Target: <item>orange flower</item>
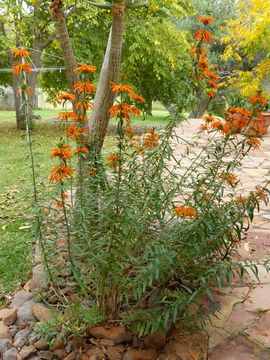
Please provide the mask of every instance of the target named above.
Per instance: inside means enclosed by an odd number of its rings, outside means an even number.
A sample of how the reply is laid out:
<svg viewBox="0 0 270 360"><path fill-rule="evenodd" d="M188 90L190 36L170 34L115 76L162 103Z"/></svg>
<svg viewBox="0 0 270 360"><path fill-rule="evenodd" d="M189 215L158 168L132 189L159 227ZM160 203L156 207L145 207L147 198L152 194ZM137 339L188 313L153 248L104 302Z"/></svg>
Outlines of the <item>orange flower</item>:
<svg viewBox="0 0 270 360"><path fill-rule="evenodd" d="M207 131L208 130L208 126L205 124L201 124L199 128L201 131Z"/></svg>
<svg viewBox="0 0 270 360"><path fill-rule="evenodd" d="M261 140L255 137L252 137L250 138L245 142L252 147L254 148L252 149L259 149L259 148L261 144Z"/></svg>
<svg viewBox="0 0 270 360"><path fill-rule="evenodd" d="M209 116L204 116L204 120L206 123L210 123L214 121L215 120L213 116L211 115L207 115Z"/></svg>
<svg viewBox="0 0 270 360"><path fill-rule="evenodd" d="M11 52L14 56L15 57L25 58L31 55L31 53L30 52L25 49L27 48L24 48L20 49L15 49L11 50Z"/></svg>
<svg viewBox="0 0 270 360"><path fill-rule="evenodd" d="M97 171L96 173L96 170L90 170L86 173L89 175L96 175Z"/></svg>
<svg viewBox="0 0 270 360"><path fill-rule="evenodd" d="M198 61L197 66L202 72L206 72L209 66L209 64L207 60L203 58L202 58Z"/></svg>
<svg viewBox="0 0 270 360"><path fill-rule="evenodd" d="M73 101L77 98L76 97L74 94L70 93L59 93L58 96L58 100L62 101L62 100L66 101L70 100L68 101Z"/></svg>
<svg viewBox="0 0 270 360"><path fill-rule="evenodd" d="M90 94L96 90L95 86L90 82L86 81L87 82L75 82L74 87L73 87L75 92L80 93L82 92Z"/></svg>
<svg viewBox="0 0 270 360"><path fill-rule="evenodd" d="M220 177L221 177L229 184L233 186L235 186L237 183L237 179L235 175L233 173L229 174L222 173L221 175L220 173Z"/></svg>
<svg viewBox="0 0 270 360"><path fill-rule="evenodd" d="M24 86L22 86L16 90L16 96L20 96L20 92L24 92L25 94L29 95L33 94L34 91L32 87Z"/></svg>
<svg viewBox="0 0 270 360"><path fill-rule="evenodd" d="M72 71L76 72L87 73L92 73L96 72L96 67L91 65L87 65L83 63L79 64L79 67L76 68Z"/></svg>
<svg viewBox="0 0 270 360"><path fill-rule="evenodd" d="M30 67L30 63L26 63L22 64L17 62L14 62L13 67L13 73L18 76L21 72L23 72L31 74L32 72L31 68Z"/></svg>
<svg viewBox="0 0 270 360"><path fill-rule="evenodd" d="M155 131L155 129L153 128L148 128L147 131L148 133L152 133L152 135Z"/></svg>
<svg viewBox="0 0 270 360"><path fill-rule="evenodd" d="M267 199L267 197L266 193L261 187L257 186L256 185L256 190L255 197L259 200L263 200Z"/></svg>
<svg viewBox="0 0 270 360"><path fill-rule="evenodd" d="M206 25L207 25L214 21L216 19L212 17L206 17L200 16L198 19L198 21L204 23Z"/></svg>
<svg viewBox="0 0 270 360"><path fill-rule="evenodd" d="M62 143L59 143L58 146L59 147L55 149L51 149L52 153L50 157L53 158L53 157L57 157L61 159L62 160L66 160L71 158L72 156L71 152L70 151L70 146Z"/></svg>
<svg viewBox="0 0 270 360"><path fill-rule="evenodd" d="M74 151L75 154L79 153L88 154L89 152L88 148L87 148L84 146L81 146L77 147Z"/></svg>
<svg viewBox="0 0 270 360"><path fill-rule="evenodd" d="M120 159L121 158L117 155L112 155L108 157L107 160L109 161L109 165L110 167L114 167L117 166L118 162Z"/></svg>
<svg viewBox="0 0 270 360"><path fill-rule="evenodd" d="M211 128L214 129L222 129L223 127L223 125L221 121L217 120L215 122L214 120L211 124Z"/></svg>
<svg viewBox="0 0 270 360"><path fill-rule="evenodd" d="M174 208L174 209L177 213L177 216L180 217L189 217L194 218L196 217L196 213L195 209L188 207L179 206Z"/></svg>
<svg viewBox="0 0 270 360"><path fill-rule="evenodd" d="M135 134L134 129L135 131L135 128L130 126L128 127L127 127L123 130L127 131L124 133L124 136L129 137L133 137Z"/></svg>
<svg viewBox="0 0 270 360"><path fill-rule="evenodd" d="M211 71L207 70L206 73L207 76L214 81L217 81L219 78L217 74Z"/></svg>
<svg viewBox="0 0 270 360"><path fill-rule="evenodd" d="M206 30L197 30L196 32L195 30L194 36L195 40L205 42L205 43L210 44L211 38L212 38L212 34Z"/></svg>
<svg viewBox="0 0 270 360"><path fill-rule="evenodd" d="M132 87L129 85L123 85L117 84L113 82L111 84L111 88L114 93L119 93L126 92L130 94L134 93L133 92Z"/></svg>
<svg viewBox="0 0 270 360"><path fill-rule="evenodd" d="M119 118L123 120L125 118L127 122L131 122L130 115L137 115L137 116L141 115L141 113L139 109L134 106L117 101L117 104L111 107L109 111L109 112L111 116L118 116Z"/></svg>
<svg viewBox="0 0 270 360"><path fill-rule="evenodd" d="M144 139L143 137L143 142L146 147L153 148L158 146L158 134L151 134L147 135Z"/></svg>
<svg viewBox="0 0 270 360"><path fill-rule="evenodd" d="M140 103L145 103L145 99L140 95L138 95L132 92L131 95L131 99L137 101L142 102Z"/></svg>
<svg viewBox="0 0 270 360"><path fill-rule="evenodd" d="M194 55L196 55L198 59L202 57L203 58L207 56L208 54L206 50L205 51L204 47L200 46L195 46L197 47L193 47L190 51L191 56L194 57L196 56Z"/></svg>
<svg viewBox="0 0 270 360"><path fill-rule="evenodd" d="M246 198L240 195L236 197L236 199L237 201L242 203L246 203L247 199L246 201Z"/></svg>
<svg viewBox="0 0 270 360"><path fill-rule="evenodd" d="M215 97L216 93L213 91L211 90L207 92L207 96L211 99Z"/></svg>
<svg viewBox="0 0 270 360"><path fill-rule="evenodd" d="M213 80L209 80L208 82L210 86L214 88L218 88L218 84L216 84Z"/></svg>
<svg viewBox="0 0 270 360"><path fill-rule="evenodd" d="M71 177L73 173L73 170L63 164L62 164L54 167L50 172L51 173L50 178L49 177L50 182L60 182L65 178Z"/></svg>
<svg viewBox="0 0 270 360"><path fill-rule="evenodd" d="M90 109L93 109L93 103L85 99L80 102L77 102L75 106L75 108L80 110L83 111L85 110L86 111Z"/></svg>
<svg viewBox="0 0 270 360"><path fill-rule="evenodd" d="M67 133L72 140L75 140L80 139L87 133L87 129L85 128L79 127L72 124L68 128Z"/></svg>
<svg viewBox="0 0 270 360"><path fill-rule="evenodd" d="M78 115L74 112L60 112L57 118L59 120L63 120L67 121L68 119L72 119L73 121L77 121L78 117Z"/></svg>
<svg viewBox="0 0 270 360"><path fill-rule="evenodd" d="M267 105L267 101L265 97L262 95L260 94L262 94L262 90L257 90L257 93L249 98L248 101L254 104L255 105L263 105L263 106Z"/></svg>

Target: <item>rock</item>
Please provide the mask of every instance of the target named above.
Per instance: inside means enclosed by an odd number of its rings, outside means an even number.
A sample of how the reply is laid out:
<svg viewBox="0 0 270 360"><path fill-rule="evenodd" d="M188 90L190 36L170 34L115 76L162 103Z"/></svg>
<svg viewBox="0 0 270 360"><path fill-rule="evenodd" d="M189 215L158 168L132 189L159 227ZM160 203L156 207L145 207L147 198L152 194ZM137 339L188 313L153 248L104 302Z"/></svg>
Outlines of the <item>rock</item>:
<svg viewBox="0 0 270 360"><path fill-rule="evenodd" d="M46 278L42 264L38 264L33 268L33 272L32 277L30 281L30 290L39 289L46 289L48 286L48 282Z"/></svg>
<svg viewBox="0 0 270 360"><path fill-rule="evenodd" d="M6 325L1 321L0 322L0 334L4 334L9 332L9 327Z"/></svg>
<svg viewBox="0 0 270 360"><path fill-rule="evenodd" d="M62 360L63 359L67 356L67 352L63 349L60 349L56 350L53 352L54 354L57 358Z"/></svg>
<svg viewBox="0 0 270 360"><path fill-rule="evenodd" d="M14 307L16 306L20 307L21 306L25 303L33 298L34 296L31 292L25 291L18 291L15 295L12 302L11 301L10 307Z"/></svg>
<svg viewBox="0 0 270 360"><path fill-rule="evenodd" d="M124 349L120 347L108 347L108 348L105 353L109 360L122 360L124 351Z"/></svg>
<svg viewBox="0 0 270 360"><path fill-rule="evenodd" d="M123 360L156 360L157 356L157 355L156 351L152 350L130 350L126 352L123 358Z"/></svg>
<svg viewBox="0 0 270 360"><path fill-rule="evenodd" d="M11 342L7 339L0 339L0 356L4 356L2 355L7 351L8 347L8 344Z"/></svg>
<svg viewBox="0 0 270 360"><path fill-rule="evenodd" d="M15 324L18 325L22 324L23 323L36 322L36 319L32 314L31 310L32 308L36 303L34 300L30 300L30 301L25 302L22 307L20 307L17 313L17 319Z"/></svg>
<svg viewBox="0 0 270 360"><path fill-rule="evenodd" d="M38 352L38 357L41 359L47 360L51 360L53 357L53 353L51 351L47 350L42 350Z"/></svg>
<svg viewBox="0 0 270 360"><path fill-rule="evenodd" d="M38 335L36 335L33 331L29 336L29 344L33 345L39 338Z"/></svg>
<svg viewBox="0 0 270 360"><path fill-rule="evenodd" d="M103 352L97 347L95 347L97 346L93 347L86 352L86 357L87 355L90 359L91 356L95 356L97 360L101 360L105 358L105 356Z"/></svg>
<svg viewBox="0 0 270 360"><path fill-rule="evenodd" d="M25 337L20 337L15 340L13 345L18 348L20 349L26 344L27 340L27 338Z"/></svg>
<svg viewBox="0 0 270 360"><path fill-rule="evenodd" d="M14 337L14 341L15 341L20 338L22 337L26 337L24 338L28 339L28 337L31 332L31 330L26 328L27 329L25 329L18 331Z"/></svg>
<svg viewBox="0 0 270 360"><path fill-rule="evenodd" d="M34 355L36 352L36 350L34 346L32 345L28 345L30 346L24 346L20 352L19 355L21 356L22 360L26 359L32 355Z"/></svg>
<svg viewBox="0 0 270 360"><path fill-rule="evenodd" d="M18 352L17 349L13 348L11 348L5 352L3 356L3 360L17 360L18 356Z"/></svg>
<svg viewBox="0 0 270 360"><path fill-rule="evenodd" d="M124 342L129 342L132 338L132 336L130 332L126 331L125 327L117 326L109 329L107 329L103 327L94 327L89 329L89 332L93 337L101 339L108 339L113 340L115 344L118 344Z"/></svg>
<svg viewBox="0 0 270 360"><path fill-rule="evenodd" d="M100 345L105 346L113 346L117 344L114 340L108 339L100 339Z"/></svg>
<svg viewBox="0 0 270 360"><path fill-rule="evenodd" d="M44 341L46 340L40 339L38 340L33 344L36 349L39 350L47 350L49 347L47 343Z"/></svg>
<svg viewBox="0 0 270 360"><path fill-rule="evenodd" d="M53 317L52 311L48 308L42 305L38 304L35 304L31 309L32 315L40 322L42 322L47 321L52 319Z"/></svg>
<svg viewBox="0 0 270 360"><path fill-rule="evenodd" d="M194 332L187 334L182 332L174 334L173 340L165 346L161 354L158 359L161 360L167 360L177 358L183 360L207 360L208 340L208 334L204 331L199 331L198 333Z"/></svg>
<svg viewBox="0 0 270 360"><path fill-rule="evenodd" d="M12 309L6 308L0 310L0 321L1 319L4 323L4 324L8 326L13 324L15 322L16 318L17 308Z"/></svg>
<svg viewBox="0 0 270 360"><path fill-rule="evenodd" d="M19 329L16 325L13 325L9 327L9 332L12 337L13 337L18 333Z"/></svg>
<svg viewBox="0 0 270 360"><path fill-rule="evenodd" d="M63 359L66 360L75 360L76 358L76 354L73 352L69 354Z"/></svg>
<svg viewBox="0 0 270 360"><path fill-rule="evenodd" d="M162 349L166 344L166 335L162 332L158 332L156 333L147 335L144 340L144 341L146 348L148 348L158 350Z"/></svg>
<svg viewBox="0 0 270 360"><path fill-rule="evenodd" d="M12 336L8 333L3 333L1 334L0 335L0 339L5 339L12 340Z"/></svg>
<svg viewBox="0 0 270 360"><path fill-rule="evenodd" d="M7 315L8 313L9 315L10 309L8 308L4 308L0 310L0 320L3 320L3 317Z"/></svg>

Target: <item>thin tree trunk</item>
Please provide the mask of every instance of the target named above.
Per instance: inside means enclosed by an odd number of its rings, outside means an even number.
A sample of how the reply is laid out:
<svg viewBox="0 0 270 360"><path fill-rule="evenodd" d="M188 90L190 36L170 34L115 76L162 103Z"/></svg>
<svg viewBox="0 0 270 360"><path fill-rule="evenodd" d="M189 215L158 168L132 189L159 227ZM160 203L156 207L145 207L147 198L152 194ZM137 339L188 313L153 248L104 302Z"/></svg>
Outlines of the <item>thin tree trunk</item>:
<svg viewBox="0 0 270 360"><path fill-rule="evenodd" d="M63 5L61 0L54 0L51 5L52 13L53 18L59 35L59 39L62 52L66 69L67 78L70 90L73 91L73 86L75 82L80 81L80 77L78 72L74 72L74 70L77 66L77 64L74 53L69 36L65 19Z"/></svg>
<svg viewBox="0 0 270 360"><path fill-rule="evenodd" d="M109 110L112 106L115 99L115 95L111 89L111 82L117 82L119 74L121 62L122 48L124 28L124 17L125 3L124 1L120 3L113 3L112 10L112 24L105 54L98 85L94 101L94 108L89 120L90 141L93 148L98 153L101 151L106 133L110 117Z"/></svg>
<svg viewBox="0 0 270 360"><path fill-rule="evenodd" d="M196 92L196 98L199 99L199 103L194 105L194 107L191 112L189 116L189 118L202 118L205 112L211 101L211 98L205 96L204 90L203 90L200 88L198 88Z"/></svg>

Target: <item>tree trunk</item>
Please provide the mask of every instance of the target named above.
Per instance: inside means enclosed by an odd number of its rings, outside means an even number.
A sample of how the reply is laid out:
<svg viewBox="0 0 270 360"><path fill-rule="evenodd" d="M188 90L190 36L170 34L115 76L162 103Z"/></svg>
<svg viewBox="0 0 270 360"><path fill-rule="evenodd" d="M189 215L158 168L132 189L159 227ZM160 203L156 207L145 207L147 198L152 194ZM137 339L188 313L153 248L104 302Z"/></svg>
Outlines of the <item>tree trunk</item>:
<svg viewBox="0 0 270 360"><path fill-rule="evenodd" d="M62 52L66 69L67 78L69 86L70 91L74 90L73 89L74 82L80 81L80 77L78 72L73 71L77 66L77 64L69 36L65 19L63 5L61 0L54 0L51 5L52 13L53 18L59 35L59 39Z"/></svg>
<svg viewBox="0 0 270 360"><path fill-rule="evenodd" d="M120 3L113 3L112 10L112 24L105 54L94 101L94 108L89 120L90 141L93 148L98 153L101 151L106 133L110 117L109 110L112 106L115 99L115 95L111 89L111 82L117 82L119 74L121 62L122 48L124 28L124 19L125 3L124 1Z"/></svg>
<svg viewBox="0 0 270 360"><path fill-rule="evenodd" d="M208 106L211 101L211 98L205 96L204 92L205 91L200 88L196 90L196 98L199 99L199 103L195 105L191 112L189 116L189 118L202 118Z"/></svg>
<svg viewBox="0 0 270 360"><path fill-rule="evenodd" d="M32 56L33 70L34 70L31 75L30 77L29 75L28 85L32 88L32 92L28 97L29 102L32 106L32 110L38 109L38 80L39 72L34 69L36 68L40 68L41 64L41 56L42 52L39 40L38 39L34 39L33 47L34 51L32 52Z"/></svg>

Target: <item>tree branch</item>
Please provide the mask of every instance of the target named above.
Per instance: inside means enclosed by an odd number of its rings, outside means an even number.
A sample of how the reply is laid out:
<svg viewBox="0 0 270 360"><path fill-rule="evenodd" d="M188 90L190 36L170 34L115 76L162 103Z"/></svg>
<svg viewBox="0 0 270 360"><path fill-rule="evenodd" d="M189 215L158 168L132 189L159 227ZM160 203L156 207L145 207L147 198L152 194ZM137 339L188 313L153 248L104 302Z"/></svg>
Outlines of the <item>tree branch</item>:
<svg viewBox="0 0 270 360"><path fill-rule="evenodd" d="M56 38L57 32L55 31L56 32L51 33L46 40L44 40L41 44L41 50L43 50L45 48Z"/></svg>

